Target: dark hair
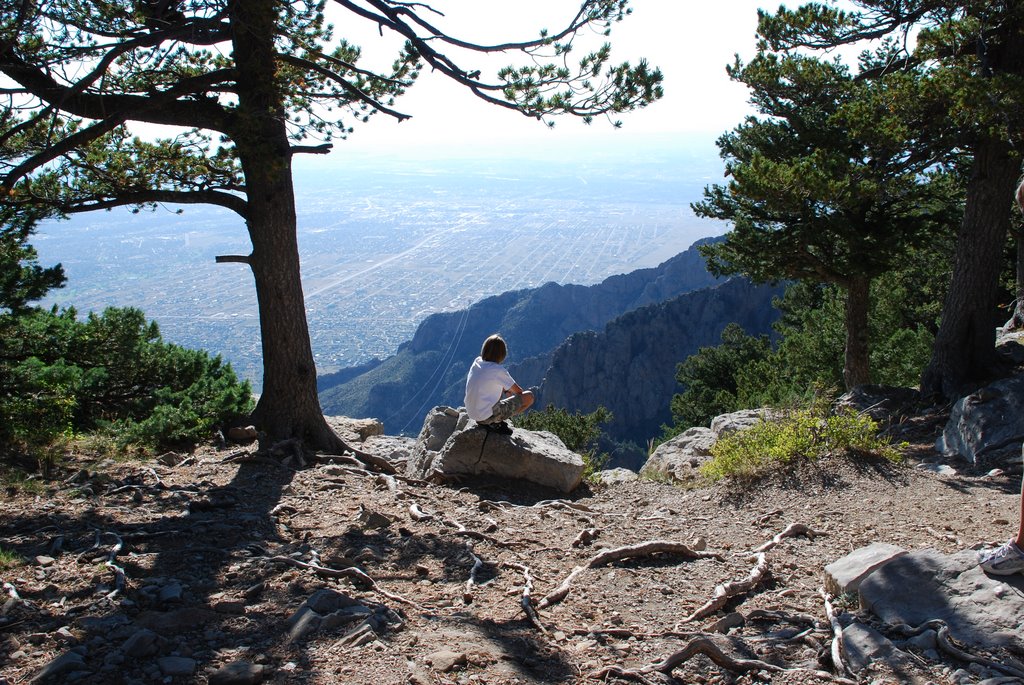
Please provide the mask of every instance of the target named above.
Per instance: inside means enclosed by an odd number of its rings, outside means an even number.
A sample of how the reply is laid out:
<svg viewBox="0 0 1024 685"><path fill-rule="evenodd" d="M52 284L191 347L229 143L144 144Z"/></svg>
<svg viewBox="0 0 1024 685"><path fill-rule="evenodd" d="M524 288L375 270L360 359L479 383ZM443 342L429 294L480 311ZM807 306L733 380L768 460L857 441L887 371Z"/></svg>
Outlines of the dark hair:
<svg viewBox="0 0 1024 685"><path fill-rule="evenodd" d="M495 363L502 363L507 355L507 347L505 342L498 333L488 337L484 342L481 349L480 355L483 360Z"/></svg>

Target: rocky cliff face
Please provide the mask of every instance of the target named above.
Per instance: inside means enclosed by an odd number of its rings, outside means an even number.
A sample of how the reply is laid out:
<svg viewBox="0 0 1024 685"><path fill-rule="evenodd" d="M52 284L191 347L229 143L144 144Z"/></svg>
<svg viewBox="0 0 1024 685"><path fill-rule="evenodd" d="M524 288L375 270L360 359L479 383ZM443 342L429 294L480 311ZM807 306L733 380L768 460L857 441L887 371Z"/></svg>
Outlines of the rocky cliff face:
<svg viewBox="0 0 1024 685"><path fill-rule="evenodd" d="M613 320L600 332L588 331L573 335L553 352L540 391L539 406L550 404L573 411L590 412L603 404L615 417L604 429L614 440L631 441L642 445L660 433L660 426L670 421L669 400L678 389L674 376L677 364L702 347L720 344L721 331L729 322L736 322L752 335L767 333L778 312L771 305L772 298L781 294L781 286L756 286L744 279L735 278L717 286L681 295L664 302L639 308Z"/></svg>
<svg viewBox="0 0 1024 685"><path fill-rule="evenodd" d="M482 300L467 309L430 315L418 328L412 340L402 345L395 355L354 376L345 369L336 375L343 383L332 384L329 377L320 379L320 400L325 414L380 418L389 433L417 432L428 410L437 405L461 405L467 367L478 354L482 340L491 333L500 332L510 345L508 364L515 378L525 387L539 384L552 350L574 333L602 328L614 318L633 309L714 284L718 281L708 273L696 247L702 241L657 267L615 276L593 286L547 284L538 288L509 292Z"/></svg>

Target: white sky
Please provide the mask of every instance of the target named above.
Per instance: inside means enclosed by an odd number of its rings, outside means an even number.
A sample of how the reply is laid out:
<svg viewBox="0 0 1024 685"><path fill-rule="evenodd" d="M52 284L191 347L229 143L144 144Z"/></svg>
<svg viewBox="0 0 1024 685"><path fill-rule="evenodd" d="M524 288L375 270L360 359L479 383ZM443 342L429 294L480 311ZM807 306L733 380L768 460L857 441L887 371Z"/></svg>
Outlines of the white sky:
<svg viewBox="0 0 1024 685"><path fill-rule="evenodd" d="M609 142L628 144L633 137L654 134L704 134L710 139L734 127L749 110L745 86L731 81L724 70L737 53L746 61L754 55L757 8L778 6L758 0L632 0L633 14L614 26L610 37L594 36L593 45L610 40L613 64L645 58L663 71L665 97L644 109L622 115L623 128L615 131L609 122L598 118L589 127L570 117L557 118L553 131L538 121L480 100L439 74L424 72L417 83L395 104L395 109L414 117L401 123L378 113L366 124L359 124L347 141L338 142L334 151L376 151L423 146L483 152L510 143L518 145L557 144L574 138L599 145ZM533 39L542 27L555 31L566 24L578 8L577 0L438 0L429 4L447 15L432 17L435 25L465 39L480 43ZM378 36L375 27L352 24L353 18L335 15L336 33L363 47L362 65L389 64L396 54L392 42ZM511 61L505 56L499 67ZM469 61L461 66L479 66Z"/></svg>

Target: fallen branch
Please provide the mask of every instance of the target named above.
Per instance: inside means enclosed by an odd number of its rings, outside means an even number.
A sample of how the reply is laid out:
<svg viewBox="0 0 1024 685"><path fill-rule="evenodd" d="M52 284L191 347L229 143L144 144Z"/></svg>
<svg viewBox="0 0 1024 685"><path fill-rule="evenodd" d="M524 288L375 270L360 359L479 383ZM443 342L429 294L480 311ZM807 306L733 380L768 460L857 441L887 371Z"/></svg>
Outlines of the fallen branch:
<svg viewBox="0 0 1024 685"><path fill-rule="evenodd" d="M733 597L751 590L760 583L767 569L767 563L766 556L763 552L755 553L756 563L746 578L717 585L715 589L713 598L684 619L681 623L687 623L702 619L714 613L720 609Z"/></svg>
<svg viewBox="0 0 1024 685"><path fill-rule="evenodd" d="M538 609L544 609L559 602L568 595L571 585L575 578L587 569L597 568L602 565L629 558L649 557L655 554L664 553L679 555L689 560L708 558L722 559L721 554L695 551L683 543L660 540L654 540L633 545L603 551L594 556L583 565L575 567L561 584L553 591L540 600L538 604Z"/></svg>

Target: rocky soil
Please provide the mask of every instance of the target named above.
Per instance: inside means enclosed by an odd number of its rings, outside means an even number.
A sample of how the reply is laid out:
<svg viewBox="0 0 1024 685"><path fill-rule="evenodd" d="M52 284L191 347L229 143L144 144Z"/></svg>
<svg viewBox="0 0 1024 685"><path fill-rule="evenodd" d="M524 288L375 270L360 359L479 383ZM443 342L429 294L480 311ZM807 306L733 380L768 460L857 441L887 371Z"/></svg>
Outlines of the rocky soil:
<svg viewBox="0 0 1024 685"><path fill-rule="evenodd" d="M568 499L516 482L463 481L439 486L376 473L324 456L297 469L296 459L259 453L252 447L168 454L150 463L71 460L64 478L37 495L9 489L0 505L0 548L25 560L0 572L0 683L221 683L512 684L628 682L728 683L929 682L1008 682L999 671L917 648L914 673L894 676L881 661L857 675L839 676L830 658L832 631L821 592L824 566L868 542L882 541L911 549L931 547L948 553L1008 538L1016 523L1021 470L940 472L926 434L901 466L867 460L832 459L746 484L682 487L648 481L583 486ZM835 597L834 609L845 622L857 618L855 601ZM719 606L709 605L719 586L738 591ZM1017 653L984 655L1020 666ZM762 549L763 566L750 554Z"/></svg>

